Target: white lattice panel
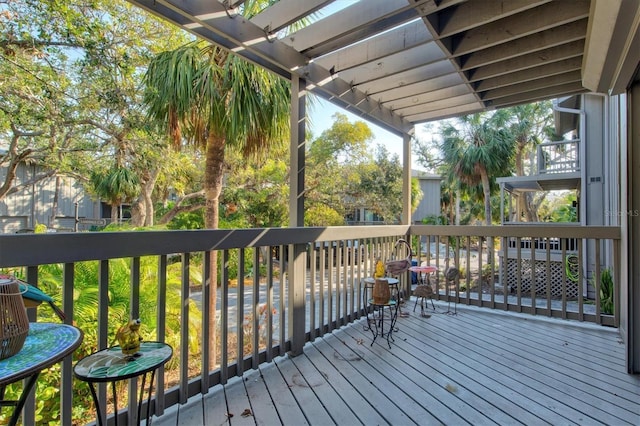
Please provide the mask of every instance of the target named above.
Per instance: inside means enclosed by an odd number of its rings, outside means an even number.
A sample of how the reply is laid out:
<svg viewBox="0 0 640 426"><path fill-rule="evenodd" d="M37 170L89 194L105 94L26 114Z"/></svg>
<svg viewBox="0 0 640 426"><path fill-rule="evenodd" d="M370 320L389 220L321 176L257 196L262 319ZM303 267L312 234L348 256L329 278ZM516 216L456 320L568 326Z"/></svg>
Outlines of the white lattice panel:
<svg viewBox="0 0 640 426"><path fill-rule="evenodd" d="M566 294L568 299L577 299L578 295L578 287L577 283L567 278L563 281L563 270L565 266L563 262L555 261L550 261L549 266L549 270L551 293L552 297L560 298L563 294L563 287L566 287ZM535 274L534 276L537 296L542 296L546 295L547 283L547 269L545 261L535 261ZM520 283L522 293L530 293L532 288L531 271L531 259L521 259L520 274L521 279ZM514 292L517 291L517 259L509 258L507 262L507 283ZM571 272L577 276L577 265L571 265Z"/></svg>

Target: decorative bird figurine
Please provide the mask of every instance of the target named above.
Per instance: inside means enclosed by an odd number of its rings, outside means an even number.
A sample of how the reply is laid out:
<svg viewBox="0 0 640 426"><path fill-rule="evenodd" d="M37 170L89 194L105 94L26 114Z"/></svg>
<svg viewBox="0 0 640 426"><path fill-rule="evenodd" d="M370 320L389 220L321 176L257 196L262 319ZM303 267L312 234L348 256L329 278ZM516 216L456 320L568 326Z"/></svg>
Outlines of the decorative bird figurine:
<svg viewBox="0 0 640 426"><path fill-rule="evenodd" d="M9 275L0 275L0 279L7 279L16 281L19 285L19 289L25 303L25 307L35 307L39 305L43 302L47 302L51 307L56 315L64 322L66 316L62 310L55 304L53 298L38 288L26 282Z"/></svg>
<svg viewBox="0 0 640 426"><path fill-rule="evenodd" d="M121 348L123 354L131 357L135 357L140 348L140 343L143 339L140 337L139 330L141 322L140 319L133 319L126 324L120 327L116 333L116 338Z"/></svg>

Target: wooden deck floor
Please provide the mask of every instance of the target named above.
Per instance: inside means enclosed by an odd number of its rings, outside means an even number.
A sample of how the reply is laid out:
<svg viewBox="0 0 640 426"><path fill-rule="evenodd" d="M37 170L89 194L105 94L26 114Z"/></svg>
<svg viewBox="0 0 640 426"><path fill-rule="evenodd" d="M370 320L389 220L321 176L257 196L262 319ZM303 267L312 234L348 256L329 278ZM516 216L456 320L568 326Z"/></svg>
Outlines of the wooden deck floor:
<svg viewBox="0 0 640 426"><path fill-rule="evenodd" d="M640 376L629 376L624 371L624 351L616 330L593 325L471 308L459 308L455 316L437 313L426 319L412 312L413 302L403 310L411 312L409 317L399 319L395 340L390 350L385 340L378 340L371 346L372 334L364 329L364 321L347 326L307 345L303 355L294 358L283 357L223 386L215 387L206 395L193 398L187 404L167 410L164 415L151 421L154 426L179 425L363 425L501 424L550 425L640 424ZM435 306L441 312L447 305Z"/></svg>

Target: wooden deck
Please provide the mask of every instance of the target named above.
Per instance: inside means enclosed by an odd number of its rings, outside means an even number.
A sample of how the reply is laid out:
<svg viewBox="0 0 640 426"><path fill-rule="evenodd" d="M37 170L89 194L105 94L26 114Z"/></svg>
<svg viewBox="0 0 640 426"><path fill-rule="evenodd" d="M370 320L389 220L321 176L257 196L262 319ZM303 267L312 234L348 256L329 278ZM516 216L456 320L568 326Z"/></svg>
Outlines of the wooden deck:
<svg viewBox="0 0 640 426"><path fill-rule="evenodd" d="M152 424L156 426L175 425L358 425L504 424L549 425L640 424L640 377L625 374L623 346L615 329L595 325L463 307L458 307L457 315L434 313L428 318L421 317L412 302L403 309L412 315L399 319L395 340L390 350L385 340L378 340L371 346L372 334L365 330L363 321L342 328L307 345L303 355L294 358L282 357L222 386L213 387L208 394L192 398L187 404L167 410L163 416L154 418ZM446 304L435 307L441 312L446 309Z"/></svg>

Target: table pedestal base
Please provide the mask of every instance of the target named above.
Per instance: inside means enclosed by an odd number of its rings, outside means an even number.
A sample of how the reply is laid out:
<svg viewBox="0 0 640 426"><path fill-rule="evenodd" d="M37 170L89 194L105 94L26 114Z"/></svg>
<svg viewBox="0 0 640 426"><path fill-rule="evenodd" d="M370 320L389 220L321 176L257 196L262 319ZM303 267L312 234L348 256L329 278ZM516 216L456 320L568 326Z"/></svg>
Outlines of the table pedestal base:
<svg viewBox="0 0 640 426"><path fill-rule="evenodd" d="M386 303L382 304L374 303L371 298L369 301L369 309L367 311L367 328L372 331L373 339L371 345L375 342L378 337L385 338L387 341L389 348L391 348L391 342L394 341L392 334L395 330L395 327L398 314L398 302L395 300L390 300ZM388 317L386 318L385 312L388 307ZM388 324L385 330L385 322Z"/></svg>

